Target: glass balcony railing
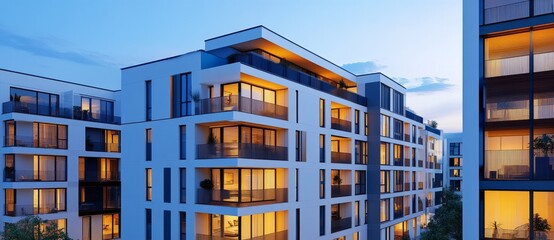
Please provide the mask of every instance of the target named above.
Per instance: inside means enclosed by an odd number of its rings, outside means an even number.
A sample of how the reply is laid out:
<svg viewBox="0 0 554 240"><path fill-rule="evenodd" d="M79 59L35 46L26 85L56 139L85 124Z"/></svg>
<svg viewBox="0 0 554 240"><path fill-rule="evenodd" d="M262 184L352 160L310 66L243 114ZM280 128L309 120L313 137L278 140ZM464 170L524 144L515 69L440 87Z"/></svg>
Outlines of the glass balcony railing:
<svg viewBox="0 0 554 240"><path fill-rule="evenodd" d="M534 119L545 119L554 118L554 97L549 97L551 98L536 98L534 101Z"/></svg>
<svg viewBox="0 0 554 240"><path fill-rule="evenodd" d="M114 181L119 181L120 179L120 172L118 171L79 171L79 181L88 182L95 182Z"/></svg>
<svg viewBox="0 0 554 240"><path fill-rule="evenodd" d="M199 105L197 109L197 114L204 114L221 112L228 111L238 111L263 116L285 120L289 119L288 118L288 107L266 102L253 99L245 97L233 96L228 96L224 97L219 97L199 100Z"/></svg>
<svg viewBox="0 0 554 240"><path fill-rule="evenodd" d="M540 15L544 14L553 13L554 11L554 0L534 0L534 15Z"/></svg>
<svg viewBox="0 0 554 240"><path fill-rule="evenodd" d="M108 200L105 202L99 201L95 201L79 202L79 210L80 214L91 213L108 212L112 212L119 211L120 209L120 202L119 198L116 199Z"/></svg>
<svg viewBox="0 0 554 240"><path fill-rule="evenodd" d="M280 146L274 146L258 144L244 143L224 143L220 144L201 144L197 145L197 158L200 159L234 158L263 159L272 160L281 160L286 161L288 158L288 147Z"/></svg>
<svg viewBox="0 0 554 240"><path fill-rule="evenodd" d="M549 71L554 70L554 52L545 52L547 53L542 53L534 54L533 70L536 72ZM550 0L553 1L554 1L554 0Z"/></svg>
<svg viewBox="0 0 554 240"><path fill-rule="evenodd" d="M335 219L337 220L333 219L331 221L331 231L332 233L348 229L352 227L352 217L344 217L346 218Z"/></svg>
<svg viewBox="0 0 554 240"><path fill-rule="evenodd" d="M337 130L345 131L347 132L351 132L351 121L346 120L337 118L331 117L331 128Z"/></svg>
<svg viewBox="0 0 554 240"><path fill-rule="evenodd" d="M352 194L352 186L349 184L343 184L339 185L331 185L331 197L338 197L351 196Z"/></svg>
<svg viewBox="0 0 554 240"><path fill-rule="evenodd" d="M529 73L529 55L519 56L515 57L498 59L486 60L485 63L485 77L493 77L513 75L527 73Z"/></svg>
<svg viewBox="0 0 554 240"><path fill-rule="evenodd" d="M282 239L284 240L288 239L288 233L287 229L282 231L272 233L268 233L263 235L256 236L251 238L243 238L241 239L262 240L266 239L271 240L278 240ZM227 237L217 236L212 236L204 234L196 234L196 240L235 240L239 239L238 236L231 236ZM231 235L235 235L233 234L228 234Z"/></svg>
<svg viewBox="0 0 554 240"><path fill-rule="evenodd" d="M65 211L65 206L53 204L42 204L38 205L28 204L5 204L5 216L26 216L40 214L45 214L56 213ZM58 209L60 206L64 209Z"/></svg>
<svg viewBox="0 0 554 240"><path fill-rule="evenodd" d="M332 150L331 155L331 162L334 163L351 164L352 162L352 153L342 152L333 152Z"/></svg>
<svg viewBox="0 0 554 240"><path fill-rule="evenodd" d="M529 179L529 150L524 149L524 150L485 150L484 167L484 179L490 179L513 180Z"/></svg>
<svg viewBox="0 0 554 240"><path fill-rule="evenodd" d="M23 170L15 170L12 168L4 168L4 182L21 182L44 181L66 181L65 169L59 171L51 170L45 171Z"/></svg>
<svg viewBox="0 0 554 240"><path fill-rule="evenodd" d="M288 200L288 188L275 188L271 189L240 190L216 190L198 189L197 194L197 203L202 204L224 206L244 207L287 202Z"/></svg>
<svg viewBox="0 0 554 240"><path fill-rule="evenodd" d="M26 103L13 101L9 101L2 104L2 114L13 113L23 113L27 114L40 115L64 118L98 122L116 124L120 124L122 119L118 116L114 116L110 114L92 113L85 110L81 110L81 107L75 106L72 108L64 108L55 106L36 104Z"/></svg>
<svg viewBox="0 0 554 240"><path fill-rule="evenodd" d="M44 148L67 149L67 140L63 139L41 138L37 139L32 136L5 136L5 147L23 147Z"/></svg>
<svg viewBox="0 0 554 240"><path fill-rule="evenodd" d="M529 100L510 100L512 101L492 102L486 104L486 122L504 121L523 120L529 119Z"/></svg>
<svg viewBox="0 0 554 240"><path fill-rule="evenodd" d="M110 143L91 141L86 141L86 151L90 151L107 152L120 152L120 148L119 143Z"/></svg>
<svg viewBox="0 0 554 240"><path fill-rule="evenodd" d="M315 89L350 101L358 104L365 105L367 104L367 99L362 96L344 89L337 88L337 87L330 84L331 80L323 81L326 79L319 79L300 70L286 65L283 60L282 63L278 63L268 60L257 54L249 52L251 53L243 53L234 55L230 57L230 62L238 62L270 73L292 81Z"/></svg>
<svg viewBox="0 0 554 240"><path fill-rule="evenodd" d="M489 24L522 18L529 17L529 0L519 0L515 1L513 0L505 1L489 0L485 0L484 3L485 8L484 11L484 20L485 24Z"/></svg>

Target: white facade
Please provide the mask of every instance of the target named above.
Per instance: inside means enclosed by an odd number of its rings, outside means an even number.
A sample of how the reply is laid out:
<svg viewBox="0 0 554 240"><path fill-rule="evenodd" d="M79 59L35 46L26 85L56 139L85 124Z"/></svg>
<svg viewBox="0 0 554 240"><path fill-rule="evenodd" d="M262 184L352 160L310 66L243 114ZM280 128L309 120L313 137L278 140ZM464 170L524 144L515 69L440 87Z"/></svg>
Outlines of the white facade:
<svg viewBox="0 0 554 240"><path fill-rule="evenodd" d="M419 234L440 198L442 186L442 145L441 132L424 125L421 117L405 110L405 89L381 73L356 76L264 27L260 26L215 38L206 41L206 49L131 67L122 70L122 206L122 235L124 239L244 239L262 236L283 239L371 239L379 235L384 239L392 239L407 234L412 238ZM380 194L380 170L389 171L389 192ZM381 164L380 142L391 144L388 153L389 162ZM382 84L388 85L388 110L380 107ZM382 136L381 114L388 116L389 136ZM201 181L209 178L214 185L213 189L201 189ZM404 180L394 189L396 172ZM380 199L389 201L389 206L382 209ZM404 154L395 156L395 144ZM402 208L393 201L402 197ZM338 89L341 81L349 90Z"/></svg>
<svg viewBox="0 0 554 240"><path fill-rule="evenodd" d="M463 155L462 151L463 147L463 133L445 133L444 136L444 163L443 167L444 175L444 181L445 187L449 188L461 195L462 188L463 168Z"/></svg>
<svg viewBox="0 0 554 240"><path fill-rule="evenodd" d="M3 146L0 150L3 158L2 185L0 193L0 200L5 210L0 218L0 230L8 223L16 222L25 216L36 214L44 220L57 220L58 227L65 229L69 237L76 239L106 239L119 238L119 183L118 162L120 158L119 147L119 129L118 118L120 110L119 92L76 84L7 70L0 69L0 99L3 104L1 135L4 137ZM114 159L111 168L103 166L104 171L92 171L79 163L90 162L84 159ZM90 129L110 129L118 133L108 141L95 142L96 138L90 138ZM101 201L106 195L95 196L88 190L83 189L84 186L95 187L110 186L110 204ZM86 99L91 105L83 105ZM98 201L91 201L94 197L99 197ZM101 206L95 205L100 201ZM111 223L106 222L110 218Z"/></svg>

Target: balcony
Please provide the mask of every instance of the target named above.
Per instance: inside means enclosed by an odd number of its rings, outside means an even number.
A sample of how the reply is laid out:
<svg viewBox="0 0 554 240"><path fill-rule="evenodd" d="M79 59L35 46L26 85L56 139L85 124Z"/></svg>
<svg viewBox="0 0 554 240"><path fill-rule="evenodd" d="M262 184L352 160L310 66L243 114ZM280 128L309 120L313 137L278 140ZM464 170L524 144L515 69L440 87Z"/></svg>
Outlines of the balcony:
<svg viewBox="0 0 554 240"><path fill-rule="evenodd" d="M86 141L86 151L108 152L112 152L116 153L120 152L120 148L119 143L111 143L92 141Z"/></svg>
<svg viewBox="0 0 554 240"><path fill-rule="evenodd" d="M339 185L331 185L331 196L332 198L339 197L351 196L352 195L352 191L351 186L350 184L346 185L347 184L343 184Z"/></svg>
<svg viewBox="0 0 554 240"><path fill-rule="evenodd" d="M352 217L345 217L347 218L333 219L331 221L331 232L333 233L351 228L352 226Z"/></svg>
<svg viewBox="0 0 554 240"><path fill-rule="evenodd" d="M86 182L105 182L116 181L120 181L120 172L118 171L79 171L79 181Z"/></svg>
<svg viewBox="0 0 554 240"><path fill-rule="evenodd" d="M352 162L352 153L342 152L331 152L331 161L332 163L351 164Z"/></svg>
<svg viewBox="0 0 554 240"><path fill-rule="evenodd" d="M197 114L204 114L221 112L228 111L237 111L284 120L288 120L288 107L257 100L245 97L233 96L227 96L223 97L219 97L199 100L199 106L197 109Z"/></svg>
<svg viewBox="0 0 554 240"><path fill-rule="evenodd" d="M362 96L344 89L338 88L327 82L332 82L332 80L324 79L319 79L306 73L299 69L291 67L284 63L286 61L281 61L281 63L277 63L266 59L255 53L249 52L234 55L230 57L230 63L238 62L281 77L303 85L344 99L358 104L365 105L367 100L366 98Z"/></svg>
<svg viewBox="0 0 554 240"><path fill-rule="evenodd" d="M23 170L15 170L12 168L4 168L4 182L27 182L42 181L46 182L51 181L66 181L65 170L61 171L49 170L45 171Z"/></svg>
<svg viewBox="0 0 554 240"><path fill-rule="evenodd" d="M404 134L404 141L409 142L410 142L410 135L408 134Z"/></svg>
<svg viewBox="0 0 554 240"><path fill-rule="evenodd" d="M288 188L276 188L274 189L244 190L217 190L197 189L197 203L202 204L222 206L243 207L252 206L256 206L270 204L288 202Z"/></svg>
<svg viewBox="0 0 554 240"><path fill-rule="evenodd" d="M234 158L261 159L272 160L279 160L286 161L288 158L288 147L246 143L222 143L220 144L201 144L197 145L197 159L202 159Z"/></svg>
<svg viewBox="0 0 554 240"><path fill-rule="evenodd" d="M484 23L488 24L506 21L528 17L530 12L529 7L530 7L529 0L523 0L516 2L508 2L484 0Z"/></svg>
<svg viewBox="0 0 554 240"><path fill-rule="evenodd" d="M489 122L503 121L524 120L529 119L529 100L514 100L510 101L506 101L490 102L486 104L486 121Z"/></svg>
<svg viewBox="0 0 554 240"><path fill-rule="evenodd" d="M97 113L91 113L85 110L81 110L81 106L75 106L72 108L67 108L55 107L48 105L36 104L19 102L15 101L9 101L2 104L2 114L13 113L19 113L48 116L71 119L80 120L99 122L104 123L117 124L121 124L121 118L118 116L109 115Z"/></svg>
<svg viewBox="0 0 554 240"><path fill-rule="evenodd" d="M105 213L110 213L119 212L121 205L121 198L120 187L117 183L111 186L99 186L95 185L91 186L86 185L84 186L80 182L79 205L79 216L87 215L91 215Z"/></svg>
<svg viewBox="0 0 554 240"><path fill-rule="evenodd" d="M345 131L347 132L351 132L351 121L346 120L338 118L332 117L331 118L331 128L337 130Z"/></svg>
<svg viewBox="0 0 554 240"><path fill-rule="evenodd" d="M27 204L29 205L21 204L5 204L5 215L8 216L25 216L41 214L48 214L52 213L65 212L65 209L58 209L56 205L57 204L43 204L39 205Z"/></svg>
<svg viewBox="0 0 554 240"><path fill-rule="evenodd" d="M79 202L79 214L80 216L85 215L92 215L100 213L112 213L119 212L120 208L120 204L119 199L110 201L104 203L101 201L97 201Z"/></svg>
<svg viewBox="0 0 554 240"><path fill-rule="evenodd" d="M5 143L5 147L23 147L42 148L65 149L67 149L67 140L63 139L56 139L44 138L36 139L31 136L6 136Z"/></svg>
<svg viewBox="0 0 554 240"><path fill-rule="evenodd" d="M484 178L487 179L514 180L520 180L529 179L529 150L485 150L484 167Z"/></svg>
<svg viewBox="0 0 554 240"><path fill-rule="evenodd" d="M275 239L276 240L284 240L288 239L288 233L287 229L282 231L276 232L254 237L249 239L256 240L271 239L271 240ZM239 239L238 236L231 236L227 237L227 236L223 237L206 235L207 234L196 234L196 240L235 240ZM233 234L228 234L231 235L235 235Z"/></svg>

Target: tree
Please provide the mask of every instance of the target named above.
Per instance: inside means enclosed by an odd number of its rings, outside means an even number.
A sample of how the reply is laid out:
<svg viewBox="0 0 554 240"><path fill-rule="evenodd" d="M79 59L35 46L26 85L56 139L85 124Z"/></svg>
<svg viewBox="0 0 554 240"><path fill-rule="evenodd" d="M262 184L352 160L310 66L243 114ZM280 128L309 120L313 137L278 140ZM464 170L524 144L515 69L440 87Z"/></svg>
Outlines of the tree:
<svg viewBox="0 0 554 240"><path fill-rule="evenodd" d="M421 240L447 240L451 239L460 240L462 239L462 207L461 196L448 189L443 190L442 206L437 209L434 216L431 219L428 225L428 230L421 234Z"/></svg>
<svg viewBox="0 0 554 240"><path fill-rule="evenodd" d="M428 124L427 125L433 128L437 128L438 126L438 122L437 122L434 120L428 120Z"/></svg>
<svg viewBox="0 0 554 240"><path fill-rule="evenodd" d="M5 225L4 232L0 232L0 237L4 240L71 240L66 234L63 229L59 229L56 223L50 221L43 220L37 216L29 216L22 219L15 223Z"/></svg>

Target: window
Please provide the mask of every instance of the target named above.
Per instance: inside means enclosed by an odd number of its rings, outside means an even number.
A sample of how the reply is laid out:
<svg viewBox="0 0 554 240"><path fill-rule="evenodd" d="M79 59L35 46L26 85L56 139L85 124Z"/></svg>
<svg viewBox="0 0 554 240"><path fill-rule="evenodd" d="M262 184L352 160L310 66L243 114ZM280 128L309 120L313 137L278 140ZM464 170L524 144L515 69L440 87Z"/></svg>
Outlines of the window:
<svg viewBox="0 0 554 240"><path fill-rule="evenodd" d="M319 191L320 199L326 198L325 197L325 171L324 169L320 169L319 174L319 181L320 179L319 187Z"/></svg>
<svg viewBox="0 0 554 240"><path fill-rule="evenodd" d="M401 140L403 140L403 122L397 119L394 119L393 123L394 123L393 127L394 135L394 139Z"/></svg>
<svg viewBox="0 0 554 240"><path fill-rule="evenodd" d="M23 89L12 87L10 87L10 105L4 105L4 110L7 114L8 110L15 112L19 112L24 113L44 115L51 116L59 116L59 95ZM12 108L7 110L7 107Z"/></svg>
<svg viewBox="0 0 554 240"><path fill-rule="evenodd" d="M391 90L389 86L382 84L381 85L381 108L388 110L390 110L390 90Z"/></svg>
<svg viewBox="0 0 554 240"><path fill-rule="evenodd" d="M360 171L356 170L355 173L355 194L357 195L366 193L366 171Z"/></svg>
<svg viewBox="0 0 554 240"><path fill-rule="evenodd" d="M164 222L163 226L164 232L164 240L171 240L171 212L167 210L164 210Z"/></svg>
<svg viewBox="0 0 554 240"><path fill-rule="evenodd" d="M360 203L359 201L355 201L354 210L354 222L355 226L359 226L360 224L360 219L359 215L360 209Z"/></svg>
<svg viewBox="0 0 554 240"><path fill-rule="evenodd" d="M173 98L172 105L172 117L177 117L188 116L192 115L192 110L191 105L192 101L191 82L191 73L182 73L184 74L172 75L172 100Z"/></svg>
<svg viewBox="0 0 554 240"><path fill-rule="evenodd" d="M146 161L151 161L152 159L152 129L146 129Z"/></svg>
<svg viewBox="0 0 554 240"><path fill-rule="evenodd" d="M114 121L114 102L95 98L87 97L81 97L81 112L76 112L77 116L74 116L78 119L111 123L115 122Z"/></svg>
<svg viewBox="0 0 554 240"><path fill-rule="evenodd" d="M145 217L146 233L145 232L146 238L144 239L148 240L152 240L152 210L150 209L146 209Z"/></svg>
<svg viewBox="0 0 554 240"><path fill-rule="evenodd" d="M119 233L119 225L120 227L119 220L119 214L115 213L116 214L103 214L102 217L102 222L103 226L102 231L103 239L106 240L112 239L116 239L120 238Z"/></svg>
<svg viewBox="0 0 554 240"><path fill-rule="evenodd" d="M399 192L404 191L403 187L404 181L404 176L403 171L393 171L394 175L394 192Z"/></svg>
<svg viewBox="0 0 554 240"><path fill-rule="evenodd" d="M355 124L355 134L359 134L360 130L360 122L359 124L360 118L360 112L359 110L355 110L355 120L354 118Z"/></svg>
<svg viewBox="0 0 554 240"><path fill-rule="evenodd" d="M306 160L306 132L304 131L298 131L297 129L296 134L296 161L299 162L305 162Z"/></svg>
<svg viewBox="0 0 554 240"><path fill-rule="evenodd" d="M5 121L5 146L18 146L25 147L46 148L67 149L67 125L61 125L42 123L36 122L32 123L33 130L25 129L28 124L24 122L18 122L11 120Z"/></svg>
<svg viewBox="0 0 554 240"><path fill-rule="evenodd" d="M296 182L295 189L295 194L296 200L298 203L299 199L299 170L297 167L295 170L295 184Z"/></svg>
<svg viewBox="0 0 554 240"><path fill-rule="evenodd" d="M324 134L320 134L319 140L320 148L320 162L323 163L325 162L325 150L326 152L325 143L325 136Z"/></svg>
<svg viewBox="0 0 554 240"><path fill-rule="evenodd" d="M461 158L450 158L450 166L453 167L460 167L461 165Z"/></svg>
<svg viewBox="0 0 554 240"><path fill-rule="evenodd" d="M383 165L390 165L390 144L388 143L381 142L380 147L380 164Z"/></svg>
<svg viewBox="0 0 554 240"><path fill-rule="evenodd" d="M164 202L166 203L170 203L171 201L171 169L169 168L164 168Z"/></svg>
<svg viewBox="0 0 554 240"><path fill-rule="evenodd" d="M67 169L66 171L67 162L65 156L39 155L17 155L18 160L17 169L15 163L16 155L12 154L5 154L4 182L42 181L66 181Z"/></svg>
<svg viewBox="0 0 554 240"><path fill-rule="evenodd" d="M382 222L389 221L390 219L390 199L382 199L380 202L380 221Z"/></svg>
<svg viewBox="0 0 554 240"><path fill-rule="evenodd" d="M380 173L380 183L381 188L380 192L383 193L389 193L390 191L390 171L386 170L381 170Z"/></svg>
<svg viewBox="0 0 554 240"><path fill-rule="evenodd" d="M298 207L296 210L296 240L300 240L300 210Z"/></svg>
<svg viewBox="0 0 554 240"><path fill-rule="evenodd" d="M240 206L239 204L266 201L271 201L280 202L287 201L287 197L283 195L283 188L277 188L277 184L282 182L281 177L283 173L277 174L279 170L269 168L263 169L259 168L255 169L247 168L211 168L211 180L214 185L213 189L200 192L198 193L207 194L209 197L206 203L217 202L223 202L234 203ZM210 194L213 193L222 193L223 192L226 194ZM230 196L242 196L240 197L228 197Z"/></svg>
<svg viewBox="0 0 554 240"><path fill-rule="evenodd" d="M86 128L86 151L112 152L120 152L120 131L118 130L101 129L93 128Z"/></svg>
<svg viewBox="0 0 554 240"><path fill-rule="evenodd" d="M364 213L365 211L364 216L365 216L364 219L364 224L367 224L368 216L368 200L365 200L364 203Z"/></svg>
<svg viewBox="0 0 554 240"><path fill-rule="evenodd" d="M325 101L324 99L320 99L319 102L319 123L320 127L325 127Z"/></svg>
<svg viewBox="0 0 554 240"><path fill-rule="evenodd" d="M458 169L451 169L450 172L450 176L453 177L462 177L462 170Z"/></svg>
<svg viewBox="0 0 554 240"><path fill-rule="evenodd" d="M368 136L369 134L369 120L368 113L366 112L364 112L364 129L365 127L364 132L365 136Z"/></svg>
<svg viewBox="0 0 554 240"><path fill-rule="evenodd" d="M458 156L461 155L461 149L460 151L461 145L462 144L458 142L456 143L450 143L449 148L450 146L450 155L454 155Z"/></svg>
<svg viewBox="0 0 554 240"><path fill-rule="evenodd" d="M385 115L381 115L381 136L386 137L390 137L390 117Z"/></svg>
<svg viewBox="0 0 554 240"><path fill-rule="evenodd" d="M147 201L151 201L152 199L152 170L151 168L147 168L146 171L146 199Z"/></svg>
<svg viewBox="0 0 554 240"><path fill-rule="evenodd" d="M356 140L355 143L355 164L363 164L363 165L367 164L368 156L368 146L366 141L362 141Z"/></svg>
<svg viewBox="0 0 554 240"><path fill-rule="evenodd" d="M150 121L152 118L152 86L151 81L147 81L145 82L145 86L146 104L145 102L146 108L146 113L145 115L146 121Z"/></svg>
<svg viewBox="0 0 554 240"><path fill-rule="evenodd" d="M323 205L321 205L319 209L320 227L320 236L324 236L325 234L325 206Z"/></svg>
<svg viewBox="0 0 554 240"><path fill-rule="evenodd" d="M404 95L399 92L395 90L394 89L393 98L393 112L398 114L400 115L404 115Z"/></svg>
<svg viewBox="0 0 554 240"><path fill-rule="evenodd" d="M180 225L179 223L180 229L180 240L186 240L186 212L181 212L179 213L180 219Z"/></svg>
<svg viewBox="0 0 554 240"><path fill-rule="evenodd" d="M394 197L393 200L394 201L393 203L394 219L397 219L403 217L404 205L404 201L403 197Z"/></svg>
<svg viewBox="0 0 554 240"><path fill-rule="evenodd" d="M180 159L184 160L185 158L186 160L186 127L185 125L181 125L180 128L180 139L179 137L180 143Z"/></svg>
<svg viewBox="0 0 554 240"><path fill-rule="evenodd" d="M296 123L299 123L299 95L298 90L295 91L296 107Z"/></svg>
<svg viewBox="0 0 554 240"><path fill-rule="evenodd" d="M180 173L180 203L186 203L186 168L181 168L179 169Z"/></svg>

